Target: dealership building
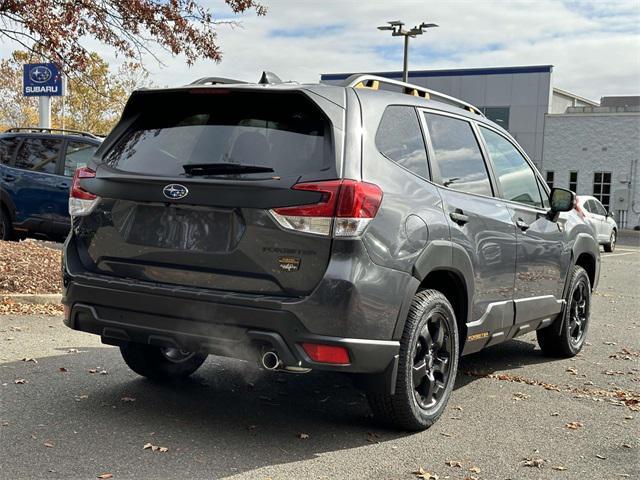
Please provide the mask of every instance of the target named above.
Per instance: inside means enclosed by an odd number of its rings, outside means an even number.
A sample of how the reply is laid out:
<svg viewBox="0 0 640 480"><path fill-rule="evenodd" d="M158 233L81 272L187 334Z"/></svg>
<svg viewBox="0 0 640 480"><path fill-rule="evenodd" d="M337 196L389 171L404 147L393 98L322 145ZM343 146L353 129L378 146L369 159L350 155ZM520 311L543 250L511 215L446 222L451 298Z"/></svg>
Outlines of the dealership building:
<svg viewBox="0 0 640 480"><path fill-rule="evenodd" d="M593 195L612 211L617 221L628 229L640 224L640 177L637 171L640 160L640 97L603 97L600 103L555 87L553 83L553 66L549 65L511 67L437 70L417 70L409 72L409 82L459 98L475 105L488 117L510 132L541 171L548 184L572 189L580 195ZM321 82L339 84L352 73L329 73L321 75ZM401 81L402 71L390 72L365 72Z"/></svg>

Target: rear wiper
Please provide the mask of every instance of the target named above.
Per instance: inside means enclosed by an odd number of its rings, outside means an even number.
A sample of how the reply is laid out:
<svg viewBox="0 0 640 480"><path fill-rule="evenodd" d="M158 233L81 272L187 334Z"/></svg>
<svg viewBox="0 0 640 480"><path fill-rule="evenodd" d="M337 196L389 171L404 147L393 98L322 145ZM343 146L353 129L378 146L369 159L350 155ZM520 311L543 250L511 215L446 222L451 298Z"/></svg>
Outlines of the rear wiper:
<svg viewBox="0 0 640 480"><path fill-rule="evenodd" d="M232 163L202 163L198 164L186 164L182 166L186 174L195 176L216 175L250 173L263 173L274 172L273 168L265 166L255 165L247 165Z"/></svg>

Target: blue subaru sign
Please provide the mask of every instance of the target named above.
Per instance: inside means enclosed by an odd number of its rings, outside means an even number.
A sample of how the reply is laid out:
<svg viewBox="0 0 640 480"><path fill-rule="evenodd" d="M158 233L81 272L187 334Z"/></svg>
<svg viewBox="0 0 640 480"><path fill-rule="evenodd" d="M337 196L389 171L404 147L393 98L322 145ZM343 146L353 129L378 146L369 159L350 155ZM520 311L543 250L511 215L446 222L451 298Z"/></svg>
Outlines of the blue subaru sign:
<svg viewBox="0 0 640 480"><path fill-rule="evenodd" d="M23 96L60 96L64 95L63 88L62 76L57 66L52 63L39 63L35 64L24 64L23 87Z"/></svg>

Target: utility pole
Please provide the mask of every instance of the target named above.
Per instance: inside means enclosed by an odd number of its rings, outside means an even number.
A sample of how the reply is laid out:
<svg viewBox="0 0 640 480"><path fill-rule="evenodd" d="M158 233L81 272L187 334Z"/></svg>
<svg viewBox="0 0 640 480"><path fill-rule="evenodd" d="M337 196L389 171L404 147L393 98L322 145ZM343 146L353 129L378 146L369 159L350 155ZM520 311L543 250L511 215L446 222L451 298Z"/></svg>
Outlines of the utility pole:
<svg viewBox="0 0 640 480"><path fill-rule="evenodd" d="M416 26L409 30L403 29L404 22L398 20L396 21L389 21L387 25L377 27L379 30L392 32L392 36L404 36L403 76L403 82L408 82L408 62L409 42L409 38L413 38L424 33L429 28L438 27L438 25L434 23L426 23L424 22Z"/></svg>

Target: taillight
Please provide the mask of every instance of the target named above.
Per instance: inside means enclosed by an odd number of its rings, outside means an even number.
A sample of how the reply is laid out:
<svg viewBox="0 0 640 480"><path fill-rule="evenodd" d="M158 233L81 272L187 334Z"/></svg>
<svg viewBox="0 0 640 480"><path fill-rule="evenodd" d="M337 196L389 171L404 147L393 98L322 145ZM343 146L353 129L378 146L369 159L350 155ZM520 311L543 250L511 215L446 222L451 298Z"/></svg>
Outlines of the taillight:
<svg viewBox="0 0 640 480"><path fill-rule="evenodd" d="M578 200L578 197L576 197L575 201L575 205L574 207L579 216L583 219L585 219L585 213L580 204Z"/></svg>
<svg viewBox="0 0 640 480"><path fill-rule="evenodd" d="M302 347L309 357L315 362L333 364L346 365L350 364L350 360L348 351L345 347L332 345L311 343L302 343Z"/></svg>
<svg viewBox="0 0 640 480"><path fill-rule="evenodd" d="M302 232L327 236L331 234L332 228L334 237L352 237L361 235L371 221L376 215L382 201L383 192L377 185L353 180L332 180L317 182L296 184L292 188L296 190L314 191L322 194L319 202L312 204L271 209L271 214L282 227Z"/></svg>
<svg viewBox="0 0 640 480"><path fill-rule="evenodd" d="M69 213L72 217L85 216L91 213L99 201L99 197L83 189L80 185L80 179L95 178L96 174L91 168L83 167L76 170L73 177L69 201Z"/></svg>

